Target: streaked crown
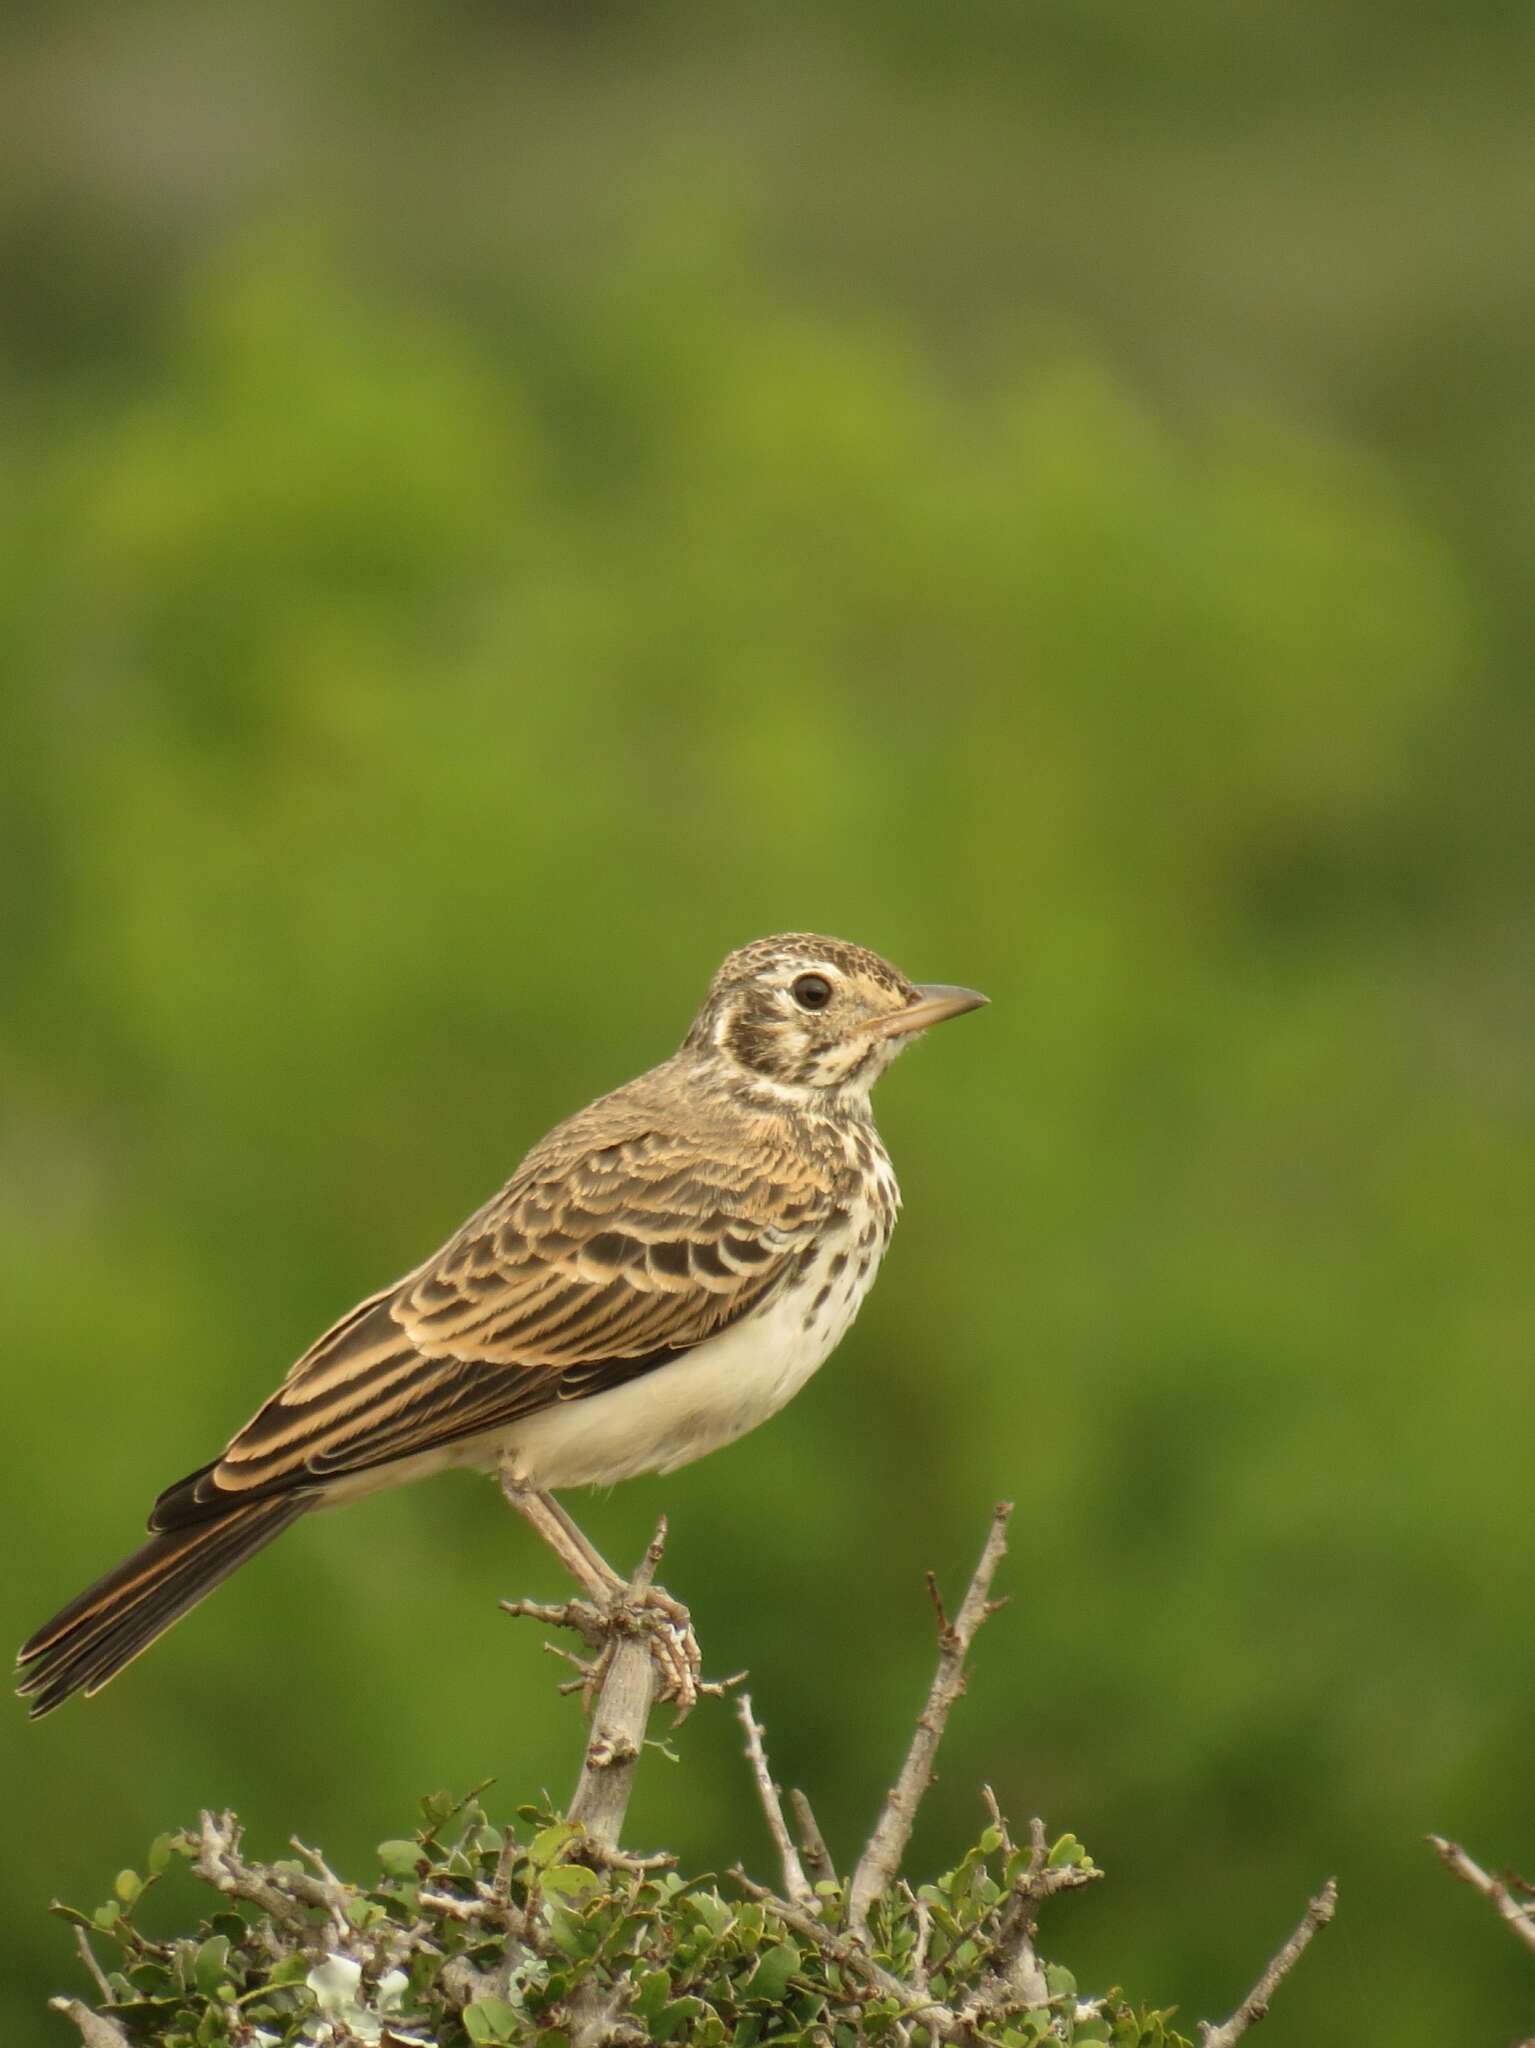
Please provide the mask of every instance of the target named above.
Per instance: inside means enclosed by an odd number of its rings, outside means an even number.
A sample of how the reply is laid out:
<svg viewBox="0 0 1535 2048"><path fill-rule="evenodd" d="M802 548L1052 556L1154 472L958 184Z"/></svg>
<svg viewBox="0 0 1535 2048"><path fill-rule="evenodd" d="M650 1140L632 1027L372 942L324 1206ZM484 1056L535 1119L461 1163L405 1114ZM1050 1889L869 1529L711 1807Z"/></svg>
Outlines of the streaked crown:
<svg viewBox="0 0 1535 2048"><path fill-rule="evenodd" d="M716 1054L742 1073L743 1078L784 1088L864 1094L910 1039L929 1025L986 1001L970 990L916 984L877 953L822 934L792 933L761 939L727 956L684 1043L689 1050Z"/></svg>

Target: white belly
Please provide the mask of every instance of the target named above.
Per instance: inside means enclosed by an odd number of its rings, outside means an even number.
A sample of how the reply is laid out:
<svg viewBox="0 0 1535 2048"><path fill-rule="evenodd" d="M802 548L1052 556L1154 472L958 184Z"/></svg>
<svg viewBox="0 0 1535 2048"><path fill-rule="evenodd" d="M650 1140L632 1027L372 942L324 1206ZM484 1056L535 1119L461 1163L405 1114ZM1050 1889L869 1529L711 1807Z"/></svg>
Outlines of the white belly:
<svg viewBox="0 0 1535 2048"><path fill-rule="evenodd" d="M500 1461L517 1480L545 1489L612 1483L647 1472L669 1472L738 1438L779 1410L801 1388L842 1339L872 1281L885 1245L882 1231L875 1227L870 1245L861 1246L856 1226L828 1246L801 1279L758 1313L626 1385L540 1411L516 1424L500 1441Z"/></svg>

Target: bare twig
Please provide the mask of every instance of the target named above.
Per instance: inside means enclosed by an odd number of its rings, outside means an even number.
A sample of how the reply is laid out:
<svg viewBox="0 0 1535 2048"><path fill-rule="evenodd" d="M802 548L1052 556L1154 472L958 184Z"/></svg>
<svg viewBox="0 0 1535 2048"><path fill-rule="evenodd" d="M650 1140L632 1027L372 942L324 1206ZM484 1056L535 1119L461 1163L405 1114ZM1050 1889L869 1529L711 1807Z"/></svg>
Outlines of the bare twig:
<svg viewBox="0 0 1535 2048"><path fill-rule="evenodd" d="M1427 1839L1445 1866L1456 1876L1483 1894L1521 1940L1535 1949L1535 1908L1522 1905L1514 1898L1509 1882L1495 1877L1481 1867L1459 1845L1432 1833Z"/></svg>
<svg viewBox="0 0 1535 2048"><path fill-rule="evenodd" d="M600 1868L643 1874L676 1867L678 1858L670 1852L659 1852L647 1855L634 1854L613 1848L584 1835L569 1844L564 1853L564 1861Z"/></svg>
<svg viewBox="0 0 1535 2048"><path fill-rule="evenodd" d="M511 1883L518 1845L512 1829L508 1826L504 1831L491 1886L492 1895L508 1913L511 1909Z"/></svg>
<svg viewBox="0 0 1535 2048"><path fill-rule="evenodd" d="M992 1580L1006 1548L1006 1527L1013 1505L1000 1502L994 1510L986 1542L958 1614L950 1622L932 1579L928 1582L939 1616L939 1655L937 1669L901 1772L887 1796L880 1817L854 1873L849 1894L849 1920L856 1933L866 1933L871 1905L896 1875L932 1772L932 1765L950 1713L965 1687L965 1662L977 1631L994 1608L988 1597Z"/></svg>
<svg viewBox="0 0 1535 2048"><path fill-rule="evenodd" d="M789 1798L800 1840L804 1863L813 1883L837 1882L834 1863L807 1796L797 1788L790 1791Z"/></svg>
<svg viewBox="0 0 1535 2048"><path fill-rule="evenodd" d="M344 1908L348 1888L330 1867L320 1852L307 1846L297 1836L290 1836L289 1843L299 1856L311 1866L318 1875L328 1900L334 1900Z"/></svg>
<svg viewBox="0 0 1535 2048"><path fill-rule="evenodd" d="M618 1641L598 1693L580 1776L568 1810L570 1820L579 1821L594 1842L616 1850L650 1713L659 1685L659 1674L648 1636L636 1630ZM664 1515L626 1590L626 1601L637 1602L650 1590L664 1551L667 1525Z"/></svg>
<svg viewBox="0 0 1535 2048"><path fill-rule="evenodd" d="M296 1931L311 1932L313 1925L302 1908L306 1905L332 1906L324 1884L296 1871L279 1873L247 1866L240 1855L241 1831L232 1814L214 1815L206 1810L200 1817L199 1852L192 1866L197 1876L222 1893L244 1899L260 1907L273 1921Z"/></svg>
<svg viewBox="0 0 1535 2048"><path fill-rule="evenodd" d="M92 1948L88 1937L83 1927L76 1925L74 1929L75 1941L83 1963L94 1982L103 2003L110 2005L115 2002L112 1988Z"/></svg>
<svg viewBox="0 0 1535 2048"><path fill-rule="evenodd" d="M504 1917L504 1909L500 1901L479 1894L467 1897L421 1889L417 1897L417 1905L422 1912L464 1923L498 1922Z"/></svg>
<svg viewBox="0 0 1535 2048"><path fill-rule="evenodd" d="M924 1996L930 1995L930 1973L928 1958L933 1926L932 1913L929 1904L917 1894L905 1880L901 1880L899 1888L912 1915L915 1932L910 1966L912 1985Z"/></svg>
<svg viewBox="0 0 1535 2048"><path fill-rule="evenodd" d="M49 2008L69 2018L78 2028L85 2048L130 2048L128 2037L116 2023L105 2016L94 2013L80 2001L63 1997L49 1999Z"/></svg>
<svg viewBox="0 0 1535 2048"><path fill-rule="evenodd" d="M786 1824L777 1787L773 1783L763 1744L763 1730L754 1717L750 1695L743 1692L738 1701L738 1714L746 1735L747 1748L762 1809L779 1857L786 1895L797 1904L812 1905L815 1897Z"/></svg>
<svg viewBox="0 0 1535 2048"><path fill-rule="evenodd" d="M515 1600L503 1600L500 1604L503 1611L515 1618L533 1619L548 1627L567 1628L578 1634L592 1649L600 1649L608 1638L609 1624L601 1610L592 1602L578 1598L559 1603L549 1603L522 1598ZM544 1648L580 1664L570 1653L555 1645L546 1644Z"/></svg>
<svg viewBox="0 0 1535 2048"><path fill-rule="evenodd" d="M1201 2048L1232 2048L1249 2027L1266 2016L1274 1993L1302 1955L1318 1930L1333 1919L1337 1898L1336 1880L1329 1879L1309 1902L1302 1920L1231 2017L1220 2026L1200 2022Z"/></svg>
<svg viewBox="0 0 1535 2048"><path fill-rule="evenodd" d="M347 1907L353 1895L348 1886L338 1877L318 1851L308 1848L296 1837L290 1837L290 1845L318 1874L313 1878L298 1872L281 1873L296 1896L324 1909L329 1915L336 1938L345 1945L353 1933Z"/></svg>

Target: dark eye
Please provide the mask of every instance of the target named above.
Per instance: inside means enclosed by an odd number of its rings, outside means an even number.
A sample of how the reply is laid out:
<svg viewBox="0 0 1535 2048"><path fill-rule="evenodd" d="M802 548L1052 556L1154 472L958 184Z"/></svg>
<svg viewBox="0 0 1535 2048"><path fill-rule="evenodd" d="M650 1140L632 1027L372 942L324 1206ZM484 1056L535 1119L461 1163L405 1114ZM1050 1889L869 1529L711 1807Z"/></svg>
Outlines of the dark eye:
<svg viewBox="0 0 1535 2048"><path fill-rule="evenodd" d="M797 1004L803 1009L809 1011L820 1011L825 1009L831 999L833 991L830 982L821 974L808 973L798 976L792 983L791 992Z"/></svg>

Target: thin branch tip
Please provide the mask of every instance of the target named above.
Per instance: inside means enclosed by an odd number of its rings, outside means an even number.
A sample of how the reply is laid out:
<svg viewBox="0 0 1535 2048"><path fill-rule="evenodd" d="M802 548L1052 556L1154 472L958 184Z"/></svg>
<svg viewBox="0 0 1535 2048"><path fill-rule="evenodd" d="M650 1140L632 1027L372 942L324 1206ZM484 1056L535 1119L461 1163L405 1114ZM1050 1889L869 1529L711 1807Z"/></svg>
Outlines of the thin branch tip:
<svg viewBox="0 0 1535 2048"><path fill-rule="evenodd" d="M803 1859L814 1882L836 1882L836 1869L822 1831L806 1794L795 1787L789 1794L790 1806L795 1818Z"/></svg>
<svg viewBox="0 0 1535 2048"><path fill-rule="evenodd" d="M858 1934L866 1933L872 1902L894 1881L911 1834L922 1797L933 1778L933 1763L951 1711L965 1689L965 1664L976 1634L994 1609L990 1600L991 1582L1006 1550L1006 1531L1013 1504L999 1501L993 1510L985 1543L960 1606L950 1619L933 1575L927 1574L928 1592L939 1614L938 1665L901 1771L887 1795L877 1824L852 1876L849 1894L849 1923Z"/></svg>
<svg viewBox="0 0 1535 2048"><path fill-rule="evenodd" d="M762 1726L755 1720L750 1693L742 1691L737 1700L738 1716L746 1736L746 1752L751 1765L760 1803L779 1858L786 1894L795 1905L813 1905L815 1896L785 1821L779 1789L773 1782L764 1746Z"/></svg>
<svg viewBox="0 0 1535 2048"><path fill-rule="evenodd" d="M1200 2022L1200 2048L1231 2048L1256 2022L1266 2017L1274 1994L1300 1958L1317 1932L1334 1918L1339 1890L1335 1879L1330 1877L1308 1904L1301 1921L1231 2017L1218 2027L1208 2022Z"/></svg>
<svg viewBox="0 0 1535 2048"><path fill-rule="evenodd" d="M1496 1877L1484 1869L1458 1844L1438 1835L1430 1834L1427 1839L1440 1859L1452 1874L1481 1893L1520 1940L1535 1950L1535 1906L1522 1904L1514 1895L1514 1890L1529 1891L1523 1880Z"/></svg>

